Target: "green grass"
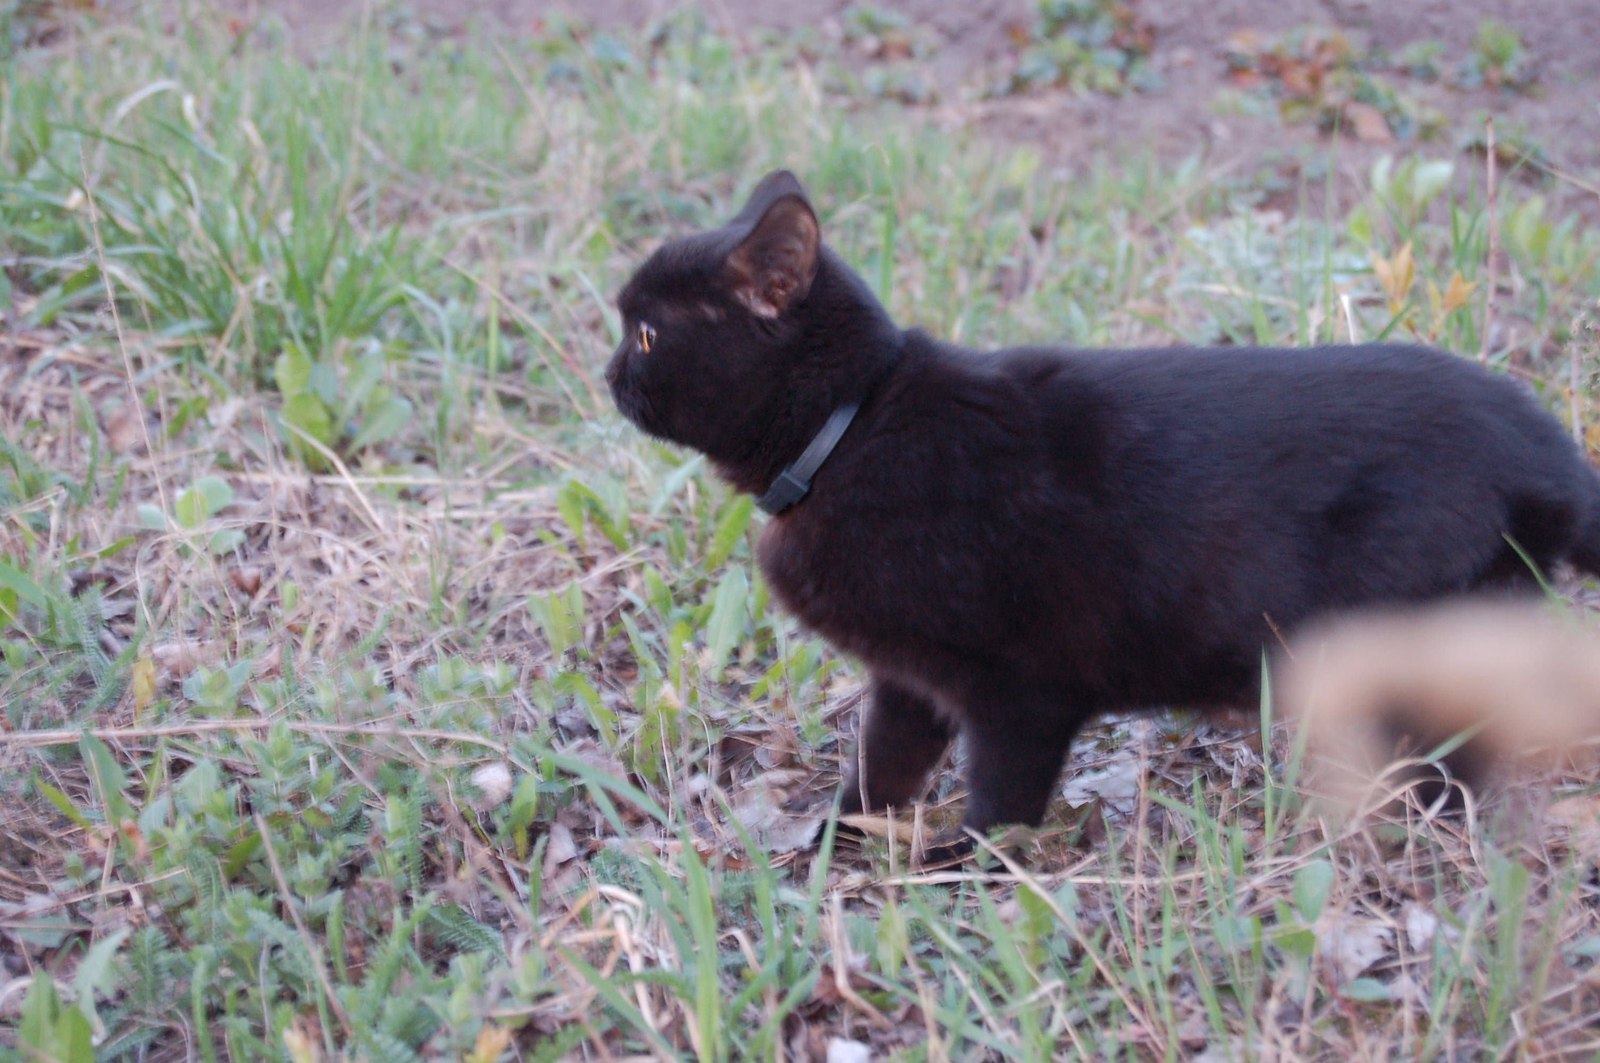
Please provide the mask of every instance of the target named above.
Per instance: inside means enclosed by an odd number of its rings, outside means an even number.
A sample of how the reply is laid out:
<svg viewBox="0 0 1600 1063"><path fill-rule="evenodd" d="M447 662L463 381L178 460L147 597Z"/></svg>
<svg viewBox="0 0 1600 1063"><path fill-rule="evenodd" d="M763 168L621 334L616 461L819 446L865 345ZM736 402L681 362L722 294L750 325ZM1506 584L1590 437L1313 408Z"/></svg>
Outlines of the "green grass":
<svg viewBox="0 0 1600 1063"><path fill-rule="evenodd" d="M0 993L0 1050L55 1059L784 1058L837 1037L871 1042L888 1059L1220 1057L1533 1053L1581 1034L1598 934L1577 860L1554 841L1424 822L1382 844L1322 825L1292 786L1294 763L1229 737L1120 751L1147 766L1133 810L1076 810L1040 833L1031 867L915 875L900 844L840 856L793 839L822 816L860 676L771 606L750 549L760 520L690 455L646 441L612 411L598 373L616 337L610 296L654 240L725 218L758 173L785 164L807 178L830 239L905 320L969 343L1327 342L1411 335L1510 364L1564 414L1597 424L1593 386L1568 394L1576 314L1600 292L1600 238L1517 185L1496 202L1507 259L1485 344L1486 204L1452 197L1447 158L1398 158L1322 217L1258 214L1250 191L1199 162L1097 159L1072 169L876 99L833 96L790 47L731 43L687 18L635 35L441 38L380 15L310 62L269 23L235 40L219 25L72 24L59 41L15 48L0 78L0 628L0 931L24 964ZM1372 270L1410 245L1415 278L1386 292ZM1347 939L1382 945L1371 968L1338 959ZM1455 274L1472 289L1461 307L1439 303Z"/></svg>

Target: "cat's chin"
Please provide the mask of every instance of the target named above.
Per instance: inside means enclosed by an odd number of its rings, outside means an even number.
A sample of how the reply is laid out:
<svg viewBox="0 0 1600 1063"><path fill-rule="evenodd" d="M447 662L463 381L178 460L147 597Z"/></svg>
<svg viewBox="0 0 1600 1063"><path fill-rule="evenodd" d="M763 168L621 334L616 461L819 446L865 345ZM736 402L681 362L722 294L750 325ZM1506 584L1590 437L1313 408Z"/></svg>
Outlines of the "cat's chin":
<svg viewBox="0 0 1600 1063"><path fill-rule="evenodd" d="M628 421L644 432L656 438L667 438L652 425L647 404L627 373L623 371L610 380L610 390L614 401L618 409Z"/></svg>
<svg viewBox="0 0 1600 1063"><path fill-rule="evenodd" d="M704 448L682 434L663 427L655 410L643 393L633 382L628 374L624 372L609 380L611 393L618 409L630 423L653 439L678 446L686 446L703 452Z"/></svg>

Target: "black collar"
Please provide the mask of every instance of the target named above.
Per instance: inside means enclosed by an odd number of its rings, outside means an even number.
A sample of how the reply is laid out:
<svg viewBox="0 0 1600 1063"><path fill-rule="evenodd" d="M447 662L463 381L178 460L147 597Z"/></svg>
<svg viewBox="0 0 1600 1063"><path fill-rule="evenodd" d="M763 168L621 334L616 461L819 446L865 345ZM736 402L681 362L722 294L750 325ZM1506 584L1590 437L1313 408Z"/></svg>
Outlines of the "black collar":
<svg viewBox="0 0 1600 1063"><path fill-rule="evenodd" d="M904 353L905 333L896 331L893 338L886 341L892 348L891 358L861 398L836 407L799 458L785 467L757 500L757 505L772 516L782 513L803 499L810 492L812 479L831 454L852 423L861 405L877 387L881 386L900 361Z"/></svg>
<svg viewBox="0 0 1600 1063"><path fill-rule="evenodd" d="M809 491L813 477L830 455L851 424L859 409L859 403L853 402L837 407L798 459L784 468L775 479L766 492L757 499L757 505L769 514L780 514L804 498Z"/></svg>

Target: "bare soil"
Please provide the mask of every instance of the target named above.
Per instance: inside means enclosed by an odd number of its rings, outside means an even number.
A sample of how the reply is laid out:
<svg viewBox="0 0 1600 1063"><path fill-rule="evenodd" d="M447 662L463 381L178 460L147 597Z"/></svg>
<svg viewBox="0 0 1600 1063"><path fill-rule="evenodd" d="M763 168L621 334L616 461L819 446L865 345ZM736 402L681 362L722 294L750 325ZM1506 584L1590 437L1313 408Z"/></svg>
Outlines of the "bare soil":
<svg viewBox="0 0 1600 1063"><path fill-rule="evenodd" d="M1345 178L1364 174L1375 156L1415 147L1433 156L1458 157L1463 181L1482 181L1484 117L1492 116L1513 179L1543 181L1563 203L1600 219L1600 0L1259 0L1127 0L1126 6L1153 32L1149 64L1160 83L1154 91L1105 94L1052 89L988 98L977 89L1013 64L1035 26L1036 0L888 0L872 7L906 17L919 37L919 59L939 91L926 106L932 120L976 130L1005 144L1029 143L1067 173L1083 160L1110 152L1151 151L1164 160L1199 154L1208 164L1249 178L1269 170L1292 183L1312 158ZM1253 103L1228 63L1229 46L1243 34L1269 41L1308 27L1345 34L1357 55L1399 55L1409 44L1436 43L1442 76L1431 80L1398 73L1384 75L1407 99L1442 115L1444 128L1424 143L1406 144L1284 120L1258 85ZM514 33L536 31L557 13L598 28L641 27L681 7L700 6L714 26L737 38L759 31L817 31L862 67L880 60L856 41L844 41L851 3L845 0L718 0L699 6L664 0L411 0L408 11L435 32L452 35L485 25ZM1526 88L1461 88L1450 75L1472 52L1481 26L1491 19L1514 29L1537 74ZM280 18L309 46L361 10L366 0L220 0L236 19ZM1507 145L1533 150L1541 165L1519 167Z"/></svg>

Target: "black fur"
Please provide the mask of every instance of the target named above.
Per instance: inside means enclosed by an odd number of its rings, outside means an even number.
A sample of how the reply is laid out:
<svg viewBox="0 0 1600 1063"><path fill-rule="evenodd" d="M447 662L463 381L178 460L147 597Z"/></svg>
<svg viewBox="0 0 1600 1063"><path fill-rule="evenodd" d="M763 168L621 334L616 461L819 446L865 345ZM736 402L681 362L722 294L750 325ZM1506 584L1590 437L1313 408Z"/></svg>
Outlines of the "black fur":
<svg viewBox="0 0 1600 1063"><path fill-rule="evenodd" d="M814 215L797 180L782 171L767 177L729 227L668 242L641 267L618 298L626 337L606 371L619 408L646 432L702 450L737 489L758 494L800 453L837 404L862 399L862 410L800 504L766 524L758 556L774 592L802 621L869 667L874 685L845 807L901 805L915 798L952 737L966 744L969 827L1041 820L1071 738L1097 710L1238 702L1255 690L1263 647L1313 615L1357 604L1424 600L1533 581L1508 536L1543 570L1564 559L1600 572L1600 476L1548 414L1518 385L1441 351L1393 344L1287 349L1006 350L982 354L896 327L859 278L821 243ZM640 324L656 330L649 354L641 349Z"/></svg>

